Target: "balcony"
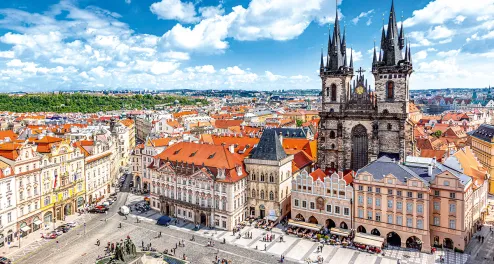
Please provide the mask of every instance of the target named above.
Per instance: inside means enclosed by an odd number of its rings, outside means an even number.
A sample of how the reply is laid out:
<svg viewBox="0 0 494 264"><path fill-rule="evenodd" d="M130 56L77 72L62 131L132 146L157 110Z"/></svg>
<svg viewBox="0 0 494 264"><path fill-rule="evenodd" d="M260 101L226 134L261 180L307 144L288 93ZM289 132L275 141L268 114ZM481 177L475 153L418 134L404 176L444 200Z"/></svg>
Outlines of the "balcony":
<svg viewBox="0 0 494 264"><path fill-rule="evenodd" d="M199 204L189 203L185 201L180 200L176 200L162 195L160 195L160 201L162 202L166 202L185 207L192 208L192 209L206 211L211 212L212 210L212 208L207 206L202 206Z"/></svg>

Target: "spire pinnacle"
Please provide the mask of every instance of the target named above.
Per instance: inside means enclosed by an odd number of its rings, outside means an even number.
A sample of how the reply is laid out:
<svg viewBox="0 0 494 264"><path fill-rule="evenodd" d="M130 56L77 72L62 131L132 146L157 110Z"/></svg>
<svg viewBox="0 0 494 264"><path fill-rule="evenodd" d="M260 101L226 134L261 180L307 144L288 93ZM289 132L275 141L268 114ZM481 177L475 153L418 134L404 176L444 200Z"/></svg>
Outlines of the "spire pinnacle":
<svg viewBox="0 0 494 264"><path fill-rule="evenodd" d="M353 48L351 48L350 64L350 68L353 68Z"/></svg>
<svg viewBox="0 0 494 264"><path fill-rule="evenodd" d="M377 59L376 48L376 43L374 39L374 43L373 58L373 65L377 63Z"/></svg>
<svg viewBox="0 0 494 264"><path fill-rule="evenodd" d="M412 63L411 48L411 43L409 43L408 52L408 58L411 65Z"/></svg>
<svg viewBox="0 0 494 264"><path fill-rule="evenodd" d="M321 47L321 52L320 65L320 69L323 69L324 68L323 53L323 47Z"/></svg>

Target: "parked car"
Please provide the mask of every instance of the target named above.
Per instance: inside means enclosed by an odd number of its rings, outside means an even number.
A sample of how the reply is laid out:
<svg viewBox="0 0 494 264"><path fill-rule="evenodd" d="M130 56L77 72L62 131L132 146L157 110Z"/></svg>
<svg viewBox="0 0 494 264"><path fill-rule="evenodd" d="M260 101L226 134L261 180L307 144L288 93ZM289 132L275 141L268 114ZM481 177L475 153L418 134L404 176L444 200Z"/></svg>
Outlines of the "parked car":
<svg viewBox="0 0 494 264"><path fill-rule="evenodd" d="M0 257L0 264L11 264L12 262L11 260L5 257L1 256Z"/></svg>
<svg viewBox="0 0 494 264"><path fill-rule="evenodd" d="M93 208L88 211L91 213L105 213L106 211L105 209L97 208Z"/></svg>
<svg viewBox="0 0 494 264"><path fill-rule="evenodd" d="M64 225L66 225L72 228L77 226L77 223L73 222L68 222Z"/></svg>
<svg viewBox="0 0 494 264"><path fill-rule="evenodd" d="M108 205L112 205L114 202L114 200L109 198L110 199L105 200L110 204Z"/></svg>
<svg viewBox="0 0 494 264"><path fill-rule="evenodd" d="M67 233L70 229L71 228L65 225L61 225L63 226L60 226L55 229L56 231L60 231L64 233Z"/></svg>
<svg viewBox="0 0 494 264"><path fill-rule="evenodd" d="M54 239L58 237L57 233L55 232L51 232L47 234L42 234L42 236L41 237L45 239Z"/></svg>

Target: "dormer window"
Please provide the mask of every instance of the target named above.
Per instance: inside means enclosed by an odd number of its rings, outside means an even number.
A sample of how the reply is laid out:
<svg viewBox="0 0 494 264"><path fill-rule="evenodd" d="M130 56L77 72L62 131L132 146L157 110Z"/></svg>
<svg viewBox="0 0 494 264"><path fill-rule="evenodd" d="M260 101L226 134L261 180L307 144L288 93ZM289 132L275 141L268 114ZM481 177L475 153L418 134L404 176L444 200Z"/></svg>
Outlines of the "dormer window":
<svg viewBox="0 0 494 264"><path fill-rule="evenodd" d="M214 157L216 153L212 153L214 154L209 155L208 159L210 159L214 158Z"/></svg>

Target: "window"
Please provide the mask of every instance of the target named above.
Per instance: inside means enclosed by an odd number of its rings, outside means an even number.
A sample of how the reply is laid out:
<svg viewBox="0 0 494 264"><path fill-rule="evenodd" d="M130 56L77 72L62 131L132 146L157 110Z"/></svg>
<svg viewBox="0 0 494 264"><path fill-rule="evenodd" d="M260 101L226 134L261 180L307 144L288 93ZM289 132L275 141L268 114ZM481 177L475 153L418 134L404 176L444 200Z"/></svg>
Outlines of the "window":
<svg viewBox="0 0 494 264"><path fill-rule="evenodd" d="M307 208L307 202L306 201L302 201L302 206L303 208Z"/></svg>
<svg viewBox="0 0 494 264"><path fill-rule="evenodd" d="M264 194L264 190L261 190L260 197L262 199L264 199L265 195Z"/></svg>
<svg viewBox="0 0 494 264"><path fill-rule="evenodd" d="M361 206L363 203L363 197L364 196L360 195L358 197L358 202Z"/></svg>
<svg viewBox="0 0 494 264"><path fill-rule="evenodd" d="M417 213L421 214L422 212L423 214L423 205L422 204L418 204L417 207Z"/></svg>
<svg viewBox="0 0 494 264"><path fill-rule="evenodd" d="M269 199L272 200L274 200L274 195L273 191L270 191L269 195Z"/></svg>
<svg viewBox="0 0 494 264"><path fill-rule="evenodd" d="M370 186L368 186L367 189L368 192L372 192L372 187Z"/></svg>
<svg viewBox="0 0 494 264"><path fill-rule="evenodd" d="M335 214L340 214L340 207L339 206L335 206Z"/></svg>
<svg viewBox="0 0 494 264"><path fill-rule="evenodd" d="M326 211L330 213L332 212L332 206L329 204L327 204L326 207Z"/></svg>
<svg viewBox="0 0 494 264"><path fill-rule="evenodd" d="M387 201L388 205L388 208L391 208L389 209L393 208L393 200L389 200Z"/></svg>
<svg viewBox="0 0 494 264"><path fill-rule="evenodd" d="M407 227L413 227L413 223L412 218L408 217L407 220Z"/></svg>
<svg viewBox="0 0 494 264"><path fill-rule="evenodd" d="M299 207L299 200L297 199L295 199L294 202L295 207Z"/></svg>
<svg viewBox="0 0 494 264"><path fill-rule="evenodd" d="M449 228L451 229L455 229L456 227L455 220L454 219L450 219L449 222Z"/></svg>
<svg viewBox="0 0 494 264"><path fill-rule="evenodd" d="M381 221L381 213L377 212L376 215L376 221L379 222Z"/></svg>
<svg viewBox="0 0 494 264"><path fill-rule="evenodd" d="M407 205L407 213L412 213L413 211L413 204L411 203L407 203L406 207Z"/></svg>
<svg viewBox="0 0 494 264"><path fill-rule="evenodd" d="M434 195L436 196L440 196L440 191L438 190L434 190Z"/></svg>
<svg viewBox="0 0 494 264"><path fill-rule="evenodd" d="M380 188L378 187L376 187L376 193L380 193Z"/></svg>
<svg viewBox="0 0 494 264"><path fill-rule="evenodd" d="M450 184L449 181L444 181L444 185L447 186L451 185Z"/></svg>
<svg viewBox="0 0 494 264"><path fill-rule="evenodd" d="M376 208L377 207L381 207L381 199L380 198L376 198L375 201Z"/></svg>
<svg viewBox="0 0 494 264"><path fill-rule="evenodd" d="M423 229L423 220L421 219L417 219L417 224L416 228L421 229Z"/></svg>
<svg viewBox="0 0 494 264"><path fill-rule="evenodd" d="M417 198L422 199L423 199L423 193L417 193Z"/></svg>
<svg viewBox="0 0 494 264"><path fill-rule="evenodd" d="M330 139L334 139L335 137L335 132L334 131L330 131L330 136L329 134Z"/></svg>
<svg viewBox="0 0 494 264"><path fill-rule="evenodd" d="M399 201L395 204L397 205L397 210L402 210L402 203L403 202Z"/></svg>
<svg viewBox="0 0 494 264"><path fill-rule="evenodd" d="M363 213L364 215L363 210L364 209L358 209L358 216L359 218L363 218Z"/></svg>
<svg viewBox="0 0 494 264"><path fill-rule="evenodd" d="M451 192L450 194L450 198L453 199L455 199L456 198L455 193Z"/></svg>
<svg viewBox="0 0 494 264"><path fill-rule="evenodd" d="M314 210L315 209L315 205L314 202L310 202L310 209Z"/></svg>
<svg viewBox="0 0 494 264"><path fill-rule="evenodd" d="M450 204L449 207L449 212L451 213L455 213L456 211L456 204Z"/></svg>
<svg viewBox="0 0 494 264"><path fill-rule="evenodd" d="M392 124L390 123L387 124L387 129L390 130L392 130Z"/></svg>
<svg viewBox="0 0 494 264"><path fill-rule="evenodd" d="M363 191L363 186L361 185L359 185L358 188L359 191Z"/></svg>
<svg viewBox="0 0 494 264"><path fill-rule="evenodd" d="M331 101L336 101L337 99L337 89L336 84L332 84L331 87Z"/></svg>
<svg viewBox="0 0 494 264"><path fill-rule="evenodd" d="M438 201L434 201L433 204L433 209L439 211L440 209L440 203Z"/></svg>
<svg viewBox="0 0 494 264"><path fill-rule="evenodd" d="M367 197L367 203L368 205L372 205L373 201L372 197Z"/></svg>
<svg viewBox="0 0 494 264"><path fill-rule="evenodd" d="M435 226L439 226L440 224L439 217L435 216L433 220L433 225Z"/></svg>
<svg viewBox="0 0 494 264"><path fill-rule="evenodd" d="M387 82L386 97L388 99L393 99L394 97L394 83L393 81L389 81Z"/></svg>
<svg viewBox="0 0 494 264"><path fill-rule="evenodd" d="M367 214L367 218L368 220L372 220L373 216L373 212L372 211L368 211Z"/></svg>
<svg viewBox="0 0 494 264"><path fill-rule="evenodd" d="M252 197L255 198L256 196L256 191L254 188L252 191Z"/></svg>
<svg viewBox="0 0 494 264"><path fill-rule="evenodd" d="M402 191L397 191L397 196L402 196Z"/></svg>
<svg viewBox="0 0 494 264"><path fill-rule="evenodd" d="M388 189L388 195L393 195L393 190L392 189Z"/></svg>
<svg viewBox="0 0 494 264"><path fill-rule="evenodd" d="M396 219L396 224L398 225L402 225L403 224L402 221L402 216L397 216Z"/></svg>
<svg viewBox="0 0 494 264"><path fill-rule="evenodd" d="M350 212L349 208L345 207L344 210L344 214L345 216L349 216Z"/></svg>
<svg viewBox="0 0 494 264"><path fill-rule="evenodd" d="M393 222L393 215L389 214L387 216L387 220L388 224L392 224Z"/></svg>
<svg viewBox="0 0 494 264"><path fill-rule="evenodd" d="M411 192L407 192L407 196L408 198L412 198L413 197L413 193Z"/></svg>

